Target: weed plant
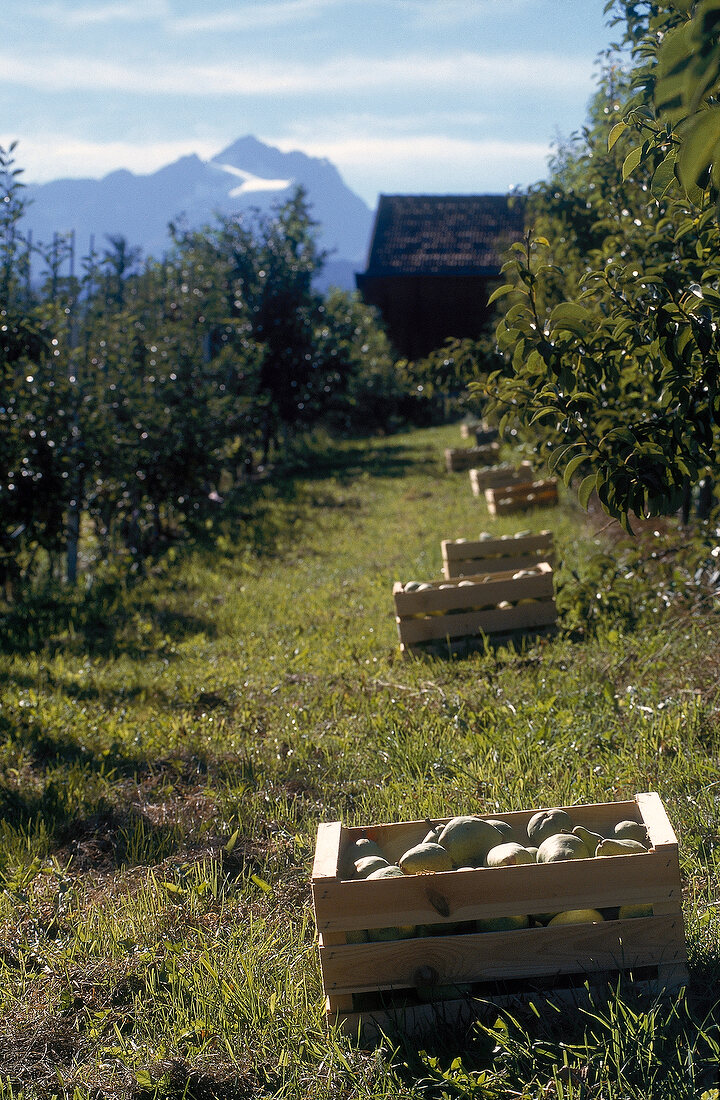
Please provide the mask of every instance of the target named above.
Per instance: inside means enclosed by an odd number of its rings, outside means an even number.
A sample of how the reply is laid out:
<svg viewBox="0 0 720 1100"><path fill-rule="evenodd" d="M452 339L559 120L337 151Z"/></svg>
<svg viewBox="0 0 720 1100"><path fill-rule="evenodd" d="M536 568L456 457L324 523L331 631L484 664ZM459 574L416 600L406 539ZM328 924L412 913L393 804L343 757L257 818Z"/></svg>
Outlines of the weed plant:
<svg viewBox="0 0 720 1100"><path fill-rule="evenodd" d="M340 1098L631 1100L718 1100L720 1032L717 870L720 835L716 541L712 527L682 532L673 518L643 527L631 542L601 518L580 512L567 491L556 509L491 520L463 474L446 474L442 448L456 443L457 425L342 446L290 481L264 486L240 533L231 523L215 548L168 556L133 584L98 583L83 594L44 594L0 613L0 1100ZM370 1051L326 1024L308 886L318 822L338 819L354 824L630 798L643 789L659 791L679 837L691 985L670 997L647 999L628 982L576 1009L526 1005L516 1011L491 1009L469 1030L442 1029L419 1045L396 1033ZM439 577L441 538L552 528L558 548L561 628L554 637L450 660L401 658L393 615L392 582Z"/></svg>

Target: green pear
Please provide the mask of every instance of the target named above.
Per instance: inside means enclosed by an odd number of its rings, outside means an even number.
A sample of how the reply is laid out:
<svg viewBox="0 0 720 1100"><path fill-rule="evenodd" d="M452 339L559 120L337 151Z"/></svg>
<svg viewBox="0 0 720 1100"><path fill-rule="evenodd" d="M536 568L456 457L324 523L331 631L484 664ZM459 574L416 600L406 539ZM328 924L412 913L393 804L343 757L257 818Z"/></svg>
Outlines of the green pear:
<svg viewBox="0 0 720 1100"><path fill-rule="evenodd" d="M524 928L528 927L530 922L528 915L512 915L493 918L477 919L476 924L477 932L488 932L512 930Z"/></svg>
<svg viewBox="0 0 720 1100"><path fill-rule="evenodd" d="M388 866L388 862L383 856L369 855L358 859L355 863L355 875L359 878L367 878L373 872L377 870Z"/></svg>
<svg viewBox="0 0 720 1100"><path fill-rule="evenodd" d="M496 819L486 819L489 823L501 833L505 839L509 841L513 839L514 831L511 824L501 819Z"/></svg>
<svg viewBox="0 0 720 1100"><path fill-rule="evenodd" d="M612 838L606 838L596 847L595 856L604 856L625 855L643 853L648 852L643 844L638 841L632 839Z"/></svg>
<svg viewBox="0 0 720 1100"><path fill-rule="evenodd" d="M651 904L631 904L619 907L618 916L619 919L628 919L646 917L653 915L653 908Z"/></svg>
<svg viewBox="0 0 720 1100"><path fill-rule="evenodd" d="M399 926L374 928L368 929L368 938L370 942L374 942L395 941L415 937L417 929L415 925Z"/></svg>
<svg viewBox="0 0 720 1100"><path fill-rule="evenodd" d="M588 829L581 825L577 825L572 829L572 833L577 836L582 840L590 854L594 853L598 844L602 842L604 838L602 835Z"/></svg>
<svg viewBox="0 0 720 1100"><path fill-rule="evenodd" d="M405 877L403 872L398 865L387 865L375 869L365 877L369 880L381 879L395 877Z"/></svg>
<svg viewBox="0 0 720 1100"><path fill-rule="evenodd" d="M364 857L372 855L382 857L383 855L381 848L375 841L368 838L361 837L349 843L343 852L342 861L342 865L346 873L351 876L354 872L354 866L357 860Z"/></svg>
<svg viewBox="0 0 720 1100"><path fill-rule="evenodd" d="M451 870L453 866L453 861L447 849L436 843L429 842L416 845L403 854L397 862L403 873L411 875L432 872Z"/></svg>
<svg viewBox="0 0 720 1100"><path fill-rule="evenodd" d="M539 846L546 838L558 833L571 833L573 826L572 820L566 811L558 808L538 811L529 821L527 827L528 840L534 845Z"/></svg>
<svg viewBox="0 0 720 1100"><path fill-rule="evenodd" d="M445 825L437 842L446 848L456 866L482 863L490 849L504 840L503 836L495 827L482 818L471 816L460 816L452 819Z"/></svg>
<svg viewBox="0 0 720 1100"><path fill-rule="evenodd" d="M507 842L494 846L488 853L486 857L486 863L488 867L499 867L535 863L533 856L522 846L513 842Z"/></svg>
<svg viewBox="0 0 720 1100"><path fill-rule="evenodd" d="M549 922L549 926L582 923L594 923L603 922L604 918L598 910L592 909L586 909L582 910L574 910L561 912L554 916Z"/></svg>
<svg viewBox="0 0 720 1100"><path fill-rule="evenodd" d="M630 820L624 820L615 824L614 831L615 838L626 839L631 839L641 843L646 849L648 844L647 832L644 825L639 822Z"/></svg>
<svg viewBox="0 0 720 1100"><path fill-rule="evenodd" d="M589 858L590 854L582 840L572 833L557 833L546 838L539 847L537 855L537 862L542 863L584 858Z"/></svg>

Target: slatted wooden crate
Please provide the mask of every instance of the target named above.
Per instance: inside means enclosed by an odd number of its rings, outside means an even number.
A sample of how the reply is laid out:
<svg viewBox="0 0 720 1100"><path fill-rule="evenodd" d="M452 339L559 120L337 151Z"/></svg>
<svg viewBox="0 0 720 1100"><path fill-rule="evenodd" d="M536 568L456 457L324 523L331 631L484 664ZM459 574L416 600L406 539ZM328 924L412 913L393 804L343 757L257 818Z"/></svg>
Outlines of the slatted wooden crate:
<svg viewBox="0 0 720 1100"><path fill-rule="evenodd" d="M552 532L546 530L536 534L512 535L476 540L443 540L441 544L444 577L448 580L485 573L515 571L532 567L543 561L554 564L554 542Z"/></svg>
<svg viewBox="0 0 720 1100"><path fill-rule="evenodd" d="M346 1032L371 1038L380 1029L412 1032L478 1009L476 998L503 1004L551 990L553 996L587 983L602 986L620 976L654 992L686 984L687 974L677 839L658 794L651 792L635 795L635 800L566 807L574 823L607 835L619 820L632 819L644 824L651 847L645 853L506 867L460 870L376 880L348 880L343 857L348 844L363 836L377 841L388 860L396 861L404 851L423 839L433 820L348 828L338 822L320 824L311 886L328 1023L339 1022ZM554 913L573 909L599 909L606 915L604 922L545 926L533 920L530 927L478 933L475 922L517 915ZM365 930L415 926L412 938L370 942L349 942L368 935ZM520 839L536 809L491 815L506 819ZM618 906L651 905L652 915L618 920ZM437 999L428 996L428 989L438 989Z"/></svg>
<svg viewBox="0 0 720 1100"><path fill-rule="evenodd" d="M489 513L494 516L520 512L535 508L555 505L558 501L557 484L557 479L552 478L530 482L524 484L520 483L498 488L486 488L485 493L486 502Z"/></svg>
<svg viewBox="0 0 720 1100"><path fill-rule="evenodd" d="M473 643L482 645L488 636L496 639L549 627L556 622L553 568L546 562L539 562L524 576L516 576L516 570L491 572L454 581L432 582L418 590L406 591L404 585L398 582L392 587L402 653L407 654L427 651L440 653L461 651L472 647Z"/></svg>
<svg viewBox="0 0 720 1100"><path fill-rule="evenodd" d="M499 452L499 443L492 442L481 446L474 446L462 448L449 448L445 450L445 459L448 472L465 472L471 468L489 465L496 462Z"/></svg>
<svg viewBox="0 0 720 1100"><path fill-rule="evenodd" d="M462 423L460 427L460 431L462 439L473 439L476 445L482 445L496 441L499 437L498 429L490 426L485 420L467 420Z"/></svg>
<svg viewBox="0 0 720 1100"><path fill-rule="evenodd" d="M533 471L531 463L526 461L516 468L507 463L478 469L470 468L469 473L472 490L475 496L482 496L487 488L498 488L516 484L526 484L533 481Z"/></svg>

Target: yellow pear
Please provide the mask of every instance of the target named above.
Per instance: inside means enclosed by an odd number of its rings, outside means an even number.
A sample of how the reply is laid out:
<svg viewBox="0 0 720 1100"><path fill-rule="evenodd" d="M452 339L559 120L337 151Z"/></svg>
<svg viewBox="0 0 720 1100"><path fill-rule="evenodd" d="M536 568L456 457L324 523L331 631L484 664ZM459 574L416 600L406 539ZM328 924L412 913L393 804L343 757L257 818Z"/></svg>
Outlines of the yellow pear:
<svg viewBox="0 0 720 1100"><path fill-rule="evenodd" d="M359 878L367 878L373 872L388 866L388 862L383 856L369 855L357 860L355 864L355 875Z"/></svg>
<svg viewBox="0 0 720 1100"><path fill-rule="evenodd" d="M561 912L554 916L549 922L549 926L582 923L592 923L603 922L604 918L598 910L592 909L586 909L582 910L573 910Z"/></svg>
<svg viewBox="0 0 720 1100"><path fill-rule="evenodd" d="M642 853L646 853L647 850L643 844L638 841L630 839L612 838L606 838L596 847L595 856L604 856L625 855Z"/></svg>
<svg viewBox="0 0 720 1100"><path fill-rule="evenodd" d="M476 920L476 927L478 932L488 932L512 930L528 927L530 922L528 915L514 915L501 917L480 919Z"/></svg>
<svg viewBox="0 0 720 1100"><path fill-rule="evenodd" d="M588 829L581 825L577 825L572 829L572 833L577 836L585 843L588 853L593 854L597 847L597 845L603 841L604 837L600 834Z"/></svg>
<svg viewBox="0 0 720 1100"><path fill-rule="evenodd" d="M530 818L527 827L528 840L534 845L540 846L544 839L558 833L571 833L573 826L572 820L566 811L558 808L539 811Z"/></svg>
<svg viewBox="0 0 720 1100"><path fill-rule="evenodd" d="M448 850L455 865L459 866L482 863L490 849L504 840L501 833L492 825L484 819L473 816L460 816L452 819L445 825L437 842Z"/></svg>
<svg viewBox="0 0 720 1100"><path fill-rule="evenodd" d="M571 833L559 833L548 837L540 845L537 855L537 863L543 863L584 858L588 858L590 854L582 840L578 837Z"/></svg>
<svg viewBox="0 0 720 1100"><path fill-rule="evenodd" d="M447 849L436 843L431 842L425 843L424 842L411 848L399 858L398 863L403 873L411 875L425 873L451 870L453 866L453 861Z"/></svg>
<svg viewBox="0 0 720 1100"><path fill-rule="evenodd" d="M486 857L486 863L488 867L500 867L534 863L536 858L522 846L513 842L507 842L494 846L488 853Z"/></svg>
<svg viewBox="0 0 720 1100"><path fill-rule="evenodd" d="M653 915L653 908L651 904L631 904L619 907L618 916L619 919L626 919L646 917Z"/></svg>
<svg viewBox="0 0 720 1100"><path fill-rule="evenodd" d="M642 844L647 848L648 841L647 832L644 825L639 822L630 820L624 820L615 824L614 831L615 838L626 839L632 839Z"/></svg>

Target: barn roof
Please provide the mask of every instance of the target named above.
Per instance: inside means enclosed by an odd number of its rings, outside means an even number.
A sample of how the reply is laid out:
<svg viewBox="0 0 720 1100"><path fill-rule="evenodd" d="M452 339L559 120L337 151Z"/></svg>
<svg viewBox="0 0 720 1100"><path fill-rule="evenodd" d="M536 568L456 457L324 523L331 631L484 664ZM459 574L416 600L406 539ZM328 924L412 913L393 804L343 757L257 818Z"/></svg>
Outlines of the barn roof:
<svg viewBox="0 0 720 1100"><path fill-rule="evenodd" d="M497 275L505 258L504 254L509 245L523 236L523 208L521 199L504 195L381 195L376 216L366 276L405 275Z"/></svg>

